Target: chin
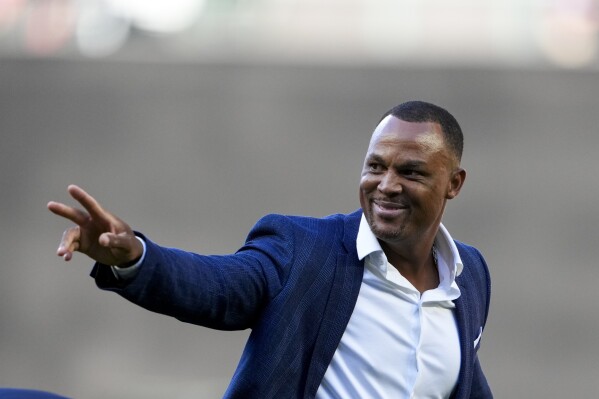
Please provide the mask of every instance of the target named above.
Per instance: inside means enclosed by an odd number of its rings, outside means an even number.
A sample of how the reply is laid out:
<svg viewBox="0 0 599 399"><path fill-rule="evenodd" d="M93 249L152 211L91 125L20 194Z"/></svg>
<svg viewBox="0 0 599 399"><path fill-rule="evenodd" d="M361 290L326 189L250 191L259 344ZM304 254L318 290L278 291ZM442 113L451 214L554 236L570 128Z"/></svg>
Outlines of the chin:
<svg viewBox="0 0 599 399"><path fill-rule="evenodd" d="M403 226L389 226L381 225L381 223L369 223L371 230L375 236L379 239L386 241L391 241L403 238L402 237L404 232Z"/></svg>
<svg viewBox="0 0 599 399"><path fill-rule="evenodd" d="M403 232L396 230L391 231L387 230L373 230L373 234L379 239L386 242L396 241L400 240L403 236Z"/></svg>

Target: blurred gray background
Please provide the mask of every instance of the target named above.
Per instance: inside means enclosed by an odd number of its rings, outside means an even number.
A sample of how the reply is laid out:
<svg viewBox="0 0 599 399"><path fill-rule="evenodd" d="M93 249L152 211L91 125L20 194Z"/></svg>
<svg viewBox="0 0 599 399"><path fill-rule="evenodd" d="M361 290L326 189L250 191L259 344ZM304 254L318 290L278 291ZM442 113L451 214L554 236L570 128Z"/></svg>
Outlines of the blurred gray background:
<svg viewBox="0 0 599 399"><path fill-rule="evenodd" d="M217 398L223 393L236 365L248 332L216 332L145 311L110 293L98 291L88 274L92 263L80 254L67 264L54 255L66 223L45 210L48 200L72 202L65 191L68 183L80 184L108 208L158 243L204 253L225 253L236 250L255 221L268 212L321 216L358 208L357 188L362 161L371 133L381 114L393 105L414 98L442 104L454 114L464 129L467 182L460 196L449 203L444 222L455 238L477 246L486 256L493 278L492 308L479 356L497 398L595 398L599 391L599 311L597 307L599 272L598 156L599 140L597 2L525 2L457 1L459 7L443 7L439 1L389 3L333 2L325 7L314 1L264 1L195 2L195 21L171 31L120 16L84 31L81 15L109 18L93 7L115 10L114 2L22 1L0 10L0 221L1 276L0 281L0 385L43 389L76 398ZM119 29L125 39L101 42ZM66 15L73 25L61 32ZM442 24L448 14L452 26Z"/></svg>

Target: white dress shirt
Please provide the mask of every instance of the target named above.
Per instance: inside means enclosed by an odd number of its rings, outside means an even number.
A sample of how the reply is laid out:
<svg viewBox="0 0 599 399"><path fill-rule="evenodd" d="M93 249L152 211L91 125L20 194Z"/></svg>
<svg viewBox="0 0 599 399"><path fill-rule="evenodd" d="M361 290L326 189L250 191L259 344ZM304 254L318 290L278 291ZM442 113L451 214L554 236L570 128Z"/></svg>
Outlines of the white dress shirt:
<svg viewBox="0 0 599 399"><path fill-rule="evenodd" d="M442 224L435 239L438 256L439 286L422 294L389 263L380 245L363 216L362 217L357 240L358 257L365 260L364 276L356 305L346 329L316 395L316 399L331 399L364 398L375 399L394 398L448 398L457 382L461 359L457 326L455 321L453 300L461 295L455 279L463 267L455 243Z"/></svg>

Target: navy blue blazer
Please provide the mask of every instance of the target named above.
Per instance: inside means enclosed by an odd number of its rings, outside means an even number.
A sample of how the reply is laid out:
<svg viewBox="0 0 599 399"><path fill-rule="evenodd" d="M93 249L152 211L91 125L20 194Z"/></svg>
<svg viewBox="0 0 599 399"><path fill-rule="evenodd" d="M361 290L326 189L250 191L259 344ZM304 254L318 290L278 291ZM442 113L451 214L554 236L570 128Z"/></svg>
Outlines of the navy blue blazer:
<svg viewBox="0 0 599 399"><path fill-rule="evenodd" d="M108 267L96 264L92 272L100 288L117 292L129 300L147 309L172 316L182 321L222 330L252 329L250 336L224 398L247 398L313 398L338 345L355 306L362 281L364 263L357 258L356 239L362 212L358 211L348 215L334 215L324 218L272 215L262 218L251 230L243 247L234 254L207 256L159 246L147 239L146 257L137 276L127 283L116 280ZM490 279L485 261L475 248L456 242L464 265L463 273L456 279L462 294L455 302L461 350L461 367L453 398L492 398L491 392L479 363L477 352L489 309Z"/></svg>

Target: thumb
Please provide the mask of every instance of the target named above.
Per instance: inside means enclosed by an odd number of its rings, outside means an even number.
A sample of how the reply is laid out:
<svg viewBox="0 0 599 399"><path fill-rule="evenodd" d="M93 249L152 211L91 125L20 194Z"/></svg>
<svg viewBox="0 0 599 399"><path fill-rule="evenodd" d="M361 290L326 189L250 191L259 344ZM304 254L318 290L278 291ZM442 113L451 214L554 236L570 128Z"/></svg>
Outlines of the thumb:
<svg viewBox="0 0 599 399"><path fill-rule="evenodd" d="M104 247L111 253L114 258L110 264L114 264L119 265L128 263L141 257L143 253L143 246L133 233L124 233L118 234L106 232L106 233L101 234L98 240L100 246Z"/></svg>
<svg viewBox="0 0 599 399"><path fill-rule="evenodd" d="M127 252L131 251L134 244L135 236L132 234L117 234L109 232L105 232L99 236L98 243L102 246L108 248L119 249L123 250Z"/></svg>

